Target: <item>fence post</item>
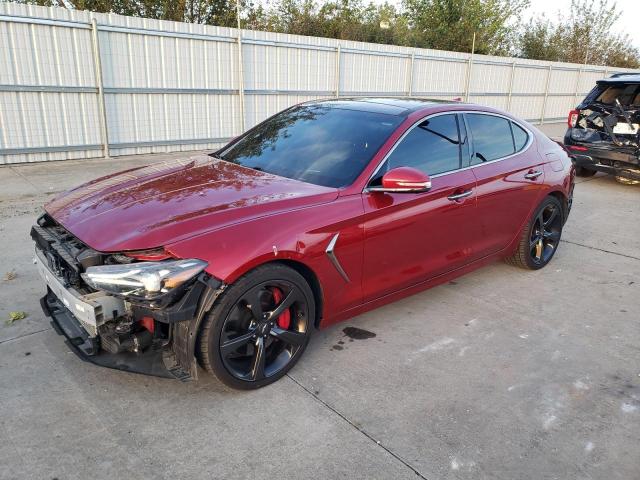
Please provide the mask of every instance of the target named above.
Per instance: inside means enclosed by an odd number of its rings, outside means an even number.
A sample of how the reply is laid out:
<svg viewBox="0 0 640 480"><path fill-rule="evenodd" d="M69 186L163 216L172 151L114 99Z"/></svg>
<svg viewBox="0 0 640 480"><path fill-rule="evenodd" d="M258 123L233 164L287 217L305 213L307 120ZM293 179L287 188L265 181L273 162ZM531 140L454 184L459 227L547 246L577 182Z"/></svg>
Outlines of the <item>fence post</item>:
<svg viewBox="0 0 640 480"><path fill-rule="evenodd" d="M241 129L240 134L245 131L245 103L244 80L244 72L243 55L242 48L243 50L242 37L242 30L238 27L237 47L238 45L238 71L239 77L238 84L239 82L238 88L240 104L240 127Z"/></svg>
<svg viewBox="0 0 640 480"><path fill-rule="evenodd" d="M578 73L576 81L575 89L573 106L575 107L577 105L579 92L580 83L583 69L583 65L578 69Z"/></svg>
<svg viewBox="0 0 640 480"><path fill-rule="evenodd" d="M548 69L543 102L542 109L540 119L540 125L544 124L545 115L547 102L549 91L550 80L552 71L552 65L550 64Z"/></svg>
<svg viewBox="0 0 640 480"><path fill-rule="evenodd" d="M465 102L469 102L470 87L470 83L473 64L473 58L475 47L476 34L474 31L473 37L471 54L470 54L467 67L467 75L465 89Z"/></svg>
<svg viewBox="0 0 640 480"><path fill-rule="evenodd" d="M408 83L408 89L407 87L408 96L411 97L413 93L413 80L414 70L415 56L415 52L412 52L410 58L409 68Z"/></svg>
<svg viewBox="0 0 640 480"><path fill-rule="evenodd" d="M91 25L92 45L92 49L94 60L94 65L96 82L98 93L98 102L100 131L103 155L106 159L110 157L108 136L108 132L104 91L102 73L101 61L98 36L98 31L96 19L92 17Z"/></svg>
<svg viewBox="0 0 640 480"><path fill-rule="evenodd" d="M509 111L511 110L512 99L513 89L514 79L516 64L515 59L512 63L511 73L510 77L508 95L507 107L506 110Z"/></svg>
<svg viewBox="0 0 640 480"><path fill-rule="evenodd" d="M338 97L340 96L340 85L341 77L340 73L341 69L341 46L342 45L338 44L336 52L335 67L335 96Z"/></svg>

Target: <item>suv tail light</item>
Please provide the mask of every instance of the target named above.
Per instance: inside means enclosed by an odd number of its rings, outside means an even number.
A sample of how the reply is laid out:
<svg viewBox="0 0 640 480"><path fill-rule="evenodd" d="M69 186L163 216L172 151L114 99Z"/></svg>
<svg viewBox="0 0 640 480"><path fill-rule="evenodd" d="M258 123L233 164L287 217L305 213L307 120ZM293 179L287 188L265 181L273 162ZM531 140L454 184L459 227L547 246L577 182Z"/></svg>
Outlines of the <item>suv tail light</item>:
<svg viewBox="0 0 640 480"><path fill-rule="evenodd" d="M580 111L574 109L569 112L568 119L568 125L571 129L576 127Z"/></svg>

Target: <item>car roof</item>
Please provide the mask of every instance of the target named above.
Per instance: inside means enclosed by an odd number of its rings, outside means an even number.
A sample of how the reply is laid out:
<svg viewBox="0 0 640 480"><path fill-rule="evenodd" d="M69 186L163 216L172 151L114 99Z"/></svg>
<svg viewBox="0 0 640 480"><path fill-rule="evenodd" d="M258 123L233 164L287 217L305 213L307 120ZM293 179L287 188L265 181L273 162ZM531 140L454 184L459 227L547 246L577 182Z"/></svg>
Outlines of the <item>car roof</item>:
<svg viewBox="0 0 640 480"><path fill-rule="evenodd" d="M598 80L597 83L600 84L615 84L636 83L640 83L640 74L617 74L605 79Z"/></svg>
<svg viewBox="0 0 640 480"><path fill-rule="evenodd" d="M445 104L460 105L460 101L446 100L427 99L411 97L361 97L351 98L347 97L345 98L339 98L313 101L304 103L304 105L325 105L336 108L364 111L375 113L382 113L400 116L406 116L414 112L433 106L441 105Z"/></svg>

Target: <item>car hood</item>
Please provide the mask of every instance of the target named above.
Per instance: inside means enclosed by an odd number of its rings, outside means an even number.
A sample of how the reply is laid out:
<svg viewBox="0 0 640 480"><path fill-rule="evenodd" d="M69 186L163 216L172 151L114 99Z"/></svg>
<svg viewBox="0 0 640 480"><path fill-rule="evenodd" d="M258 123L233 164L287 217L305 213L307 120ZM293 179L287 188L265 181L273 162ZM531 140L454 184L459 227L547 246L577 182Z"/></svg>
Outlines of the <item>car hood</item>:
<svg viewBox="0 0 640 480"><path fill-rule="evenodd" d="M108 252L149 249L173 243L208 231L271 214L331 201L337 197L339 190L305 183L250 169L204 155L184 159L179 159L128 170L98 179L61 194L45 206L47 213L83 242L97 251Z"/></svg>

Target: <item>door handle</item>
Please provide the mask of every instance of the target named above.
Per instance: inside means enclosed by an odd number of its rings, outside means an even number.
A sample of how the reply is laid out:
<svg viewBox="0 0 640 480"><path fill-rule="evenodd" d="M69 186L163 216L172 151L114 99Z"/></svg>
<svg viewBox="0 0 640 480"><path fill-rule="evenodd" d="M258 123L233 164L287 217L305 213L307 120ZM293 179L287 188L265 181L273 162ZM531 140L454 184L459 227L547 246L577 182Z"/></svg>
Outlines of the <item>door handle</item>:
<svg viewBox="0 0 640 480"><path fill-rule="evenodd" d="M534 180L544 173L541 171L534 171L526 174L524 176L525 179Z"/></svg>
<svg viewBox="0 0 640 480"><path fill-rule="evenodd" d="M451 201L457 201L461 199L465 198L469 196L474 192L471 189L460 193L451 195L446 198Z"/></svg>

